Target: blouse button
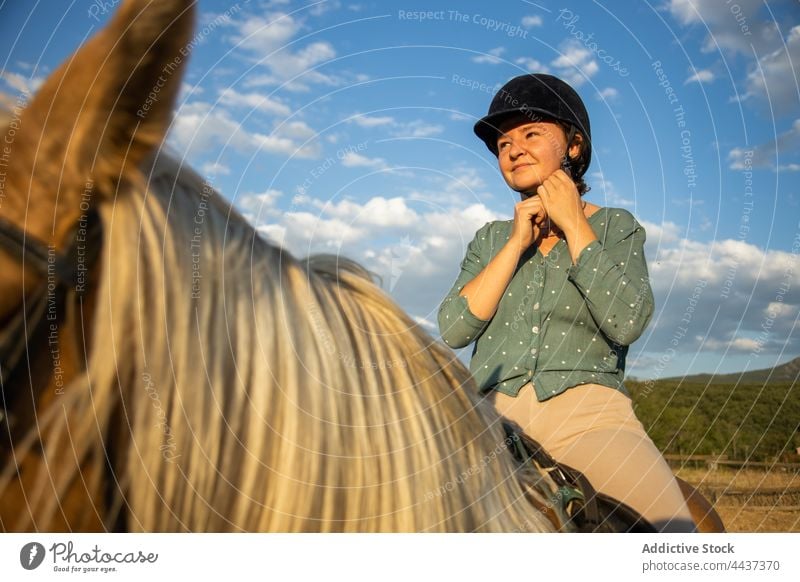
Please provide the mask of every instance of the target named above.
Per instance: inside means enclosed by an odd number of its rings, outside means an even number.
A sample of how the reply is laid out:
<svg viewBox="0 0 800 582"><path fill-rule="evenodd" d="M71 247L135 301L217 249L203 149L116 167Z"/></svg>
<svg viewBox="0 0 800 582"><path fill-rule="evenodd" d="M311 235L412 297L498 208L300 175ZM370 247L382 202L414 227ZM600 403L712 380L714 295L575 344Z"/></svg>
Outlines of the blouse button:
<svg viewBox="0 0 800 582"><path fill-rule="evenodd" d="M534 326L532 329L532 331L534 334L538 334L539 330L539 328L538 326Z"/></svg>

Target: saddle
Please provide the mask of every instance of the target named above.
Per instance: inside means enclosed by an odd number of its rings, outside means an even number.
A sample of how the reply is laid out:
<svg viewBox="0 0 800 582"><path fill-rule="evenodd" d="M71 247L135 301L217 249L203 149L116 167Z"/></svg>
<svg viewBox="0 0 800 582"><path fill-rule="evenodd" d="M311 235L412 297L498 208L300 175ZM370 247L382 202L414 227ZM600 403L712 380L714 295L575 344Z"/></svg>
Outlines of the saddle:
<svg viewBox="0 0 800 582"><path fill-rule="evenodd" d="M596 491L586 477L580 472L566 465L557 463L537 442L521 432L514 425L503 421L503 427L509 441L512 454L520 465L532 464L539 473L548 475L557 487L551 500L560 506L561 513L567 517L566 531L584 532L613 533L625 532L634 533L657 533L656 528L631 507L607 495Z"/></svg>

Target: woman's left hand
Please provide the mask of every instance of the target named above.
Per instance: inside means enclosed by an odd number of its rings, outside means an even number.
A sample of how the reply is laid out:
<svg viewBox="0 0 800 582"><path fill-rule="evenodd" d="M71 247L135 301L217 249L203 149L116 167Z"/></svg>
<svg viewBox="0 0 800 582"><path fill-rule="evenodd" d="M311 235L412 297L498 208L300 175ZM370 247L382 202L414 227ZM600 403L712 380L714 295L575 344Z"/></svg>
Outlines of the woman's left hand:
<svg viewBox="0 0 800 582"><path fill-rule="evenodd" d="M589 224L584 214L582 201L573 181L562 169L558 169L545 180L537 189L537 193L541 200L547 215L551 222L568 237L579 229L585 223Z"/></svg>

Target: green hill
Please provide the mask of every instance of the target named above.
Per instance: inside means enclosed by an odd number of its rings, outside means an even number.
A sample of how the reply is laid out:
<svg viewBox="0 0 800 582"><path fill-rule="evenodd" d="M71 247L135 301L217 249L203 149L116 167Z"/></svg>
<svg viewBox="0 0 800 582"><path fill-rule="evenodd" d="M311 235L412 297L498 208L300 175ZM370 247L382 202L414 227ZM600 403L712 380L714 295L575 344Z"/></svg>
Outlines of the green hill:
<svg viewBox="0 0 800 582"><path fill-rule="evenodd" d="M793 373L791 381L774 381L775 375L766 374L763 378L774 378L769 381L755 380L762 371L712 377L698 382L696 376L679 379L666 379L653 382L626 381L626 385L631 393L637 415L661 452L685 455L696 454L726 454L732 459L768 460L793 454L800 445L800 386L797 380L797 370L800 360L793 360L778 370L782 376ZM732 375L735 379L726 381Z"/></svg>
<svg viewBox="0 0 800 582"><path fill-rule="evenodd" d="M676 382L681 380L685 383L702 384L710 384L762 383L766 382L773 383L785 382L794 383L800 380L800 356L781 365L769 368L737 373L721 374L700 374L675 378L665 378L664 381Z"/></svg>

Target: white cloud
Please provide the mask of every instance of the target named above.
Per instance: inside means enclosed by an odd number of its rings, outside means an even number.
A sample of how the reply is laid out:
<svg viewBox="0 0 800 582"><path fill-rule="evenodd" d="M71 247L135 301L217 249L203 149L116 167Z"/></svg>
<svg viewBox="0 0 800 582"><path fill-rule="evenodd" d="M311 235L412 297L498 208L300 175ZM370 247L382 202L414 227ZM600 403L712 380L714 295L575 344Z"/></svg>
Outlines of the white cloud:
<svg viewBox="0 0 800 582"><path fill-rule="evenodd" d="M12 88L20 93L31 95L35 93L41 86L45 80L45 77L32 77L9 71L0 71L0 79L2 79Z"/></svg>
<svg viewBox="0 0 800 582"><path fill-rule="evenodd" d="M237 48L243 49L268 71L264 75L251 75L246 84L247 86L280 85L291 91L308 91L311 84L337 85L341 83L340 79L317 70L319 65L334 58L337 53L330 43L323 41L316 41L297 50L291 43L303 25L291 15L281 12L277 12L264 16L252 15L236 23L237 31L232 40Z"/></svg>
<svg viewBox="0 0 800 582"><path fill-rule="evenodd" d="M617 98L619 94L617 89L611 87L607 87L603 89L598 93L598 98L601 100L613 100Z"/></svg>
<svg viewBox="0 0 800 582"><path fill-rule="evenodd" d="M792 155L796 156L800 146L800 119L796 119L790 129L778 135L776 139L762 144L754 145L749 149L738 147L731 150L728 155L730 169L737 170L746 170L749 157L750 168L762 168L775 169L778 161ZM796 164L789 163L788 167L777 166L791 171Z"/></svg>
<svg viewBox="0 0 800 582"><path fill-rule="evenodd" d="M702 18L695 4L692 0L670 0L668 6L669 12L684 25L699 22L703 19Z"/></svg>
<svg viewBox="0 0 800 582"><path fill-rule="evenodd" d="M293 200L292 211L272 215L262 212L258 230L264 235L285 246L295 255L302 256L316 252L337 252L356 260L381 277L382 284L408 313L414 313L423 320L434 321L436 308L455 278L464 250L478 228L498 217L483 204L444 208L408 198L375 196L363 202L344 200L333 202L298 195Z"/></svg>
<svg viewBox="0 0 800 582"><path fill-rule="evenodd" d="M418 186L407 192L407 196L415 201L437 209L449 207L460 208L471 202L481 204L485 201L494 199L495 195L490 191L485 181L477 168L463 165L458 165L451 168L442 168L440 172L433 174L425 172L415 173L411 171L408 183ZM508 199L518 201L518 195L508 189L507 193Z"/></svg>
<svg viewBox="0 0 800 582"><path fill-rule="evenodd" d="M457 166L447 173L453 177L448 177L444 187L444 192L477 192L486 189L487 186L484 180L475 168L466 166Z"/></svg>
<svg viewBox="0 0 800 582"><path fill-rule="evenodd" d="M308 197L295 197L295 203L311 206L319 210L321 215L349 221L353 224L364 227L380 227L381 229L389 227L406 227L414 225L420 218L418 214L407 205L406 199L401 197L387 198L379 196L368 199L366 203L360 204L351 200L343 200L335 203Z"/></svg>
<svg viewBox="0 0 800 582"><path fill-rule="evenodd" d="M712 71L708 70L698 70L688 77L684 83L685 84L693 83L694 82L702 84L703 83L711 83L716 78Z"/></svg>
<svg viewBox="0 0 800 582"><path fill-rule="evenodd" d="M592 52L578 42L573 40L568 40L560 45L561 55L552 61L551 65L559 69L560 74L568 82L574 86L580 86L590 77L597 73L599 66L592 56Z"/></svg>
<svg viewBox="0 0 800 582"><path fill-rule="evenodd" d="M592 192L602 194L604 201L603 206L617 206L626 207L632 209L635 201L625 198L619 194L614 185L610 180L605 179L601 172L591 172L591 179L588 183L592 188Z"/></svg>
<svg viewBox="0 0 800 582"><path fill-rule="evenodd" d="M181 86L177 100L178 104L184 102L191 97L195 97L200 95L204 93L204 89L198 85L193 85L185 81L181 81Z"/></svg>
<svg viewBox="0 0 800 582"><path fill-rule="evenodd" d="M263 16L250 16L237 24L238 30L233 39L237 46L258 55L265 56L285 46L297 33L300 29L300 24L290 15L280 12Z"/></svg>
<svg viewBox="0 0 800 582"><path fill-rule="evenodd" d="M667 9L682 25L694 25L707 31L702 48L703 52L717 52L718 48L751 57L754 47L759 54L765 50L773 50L781 40L774 22L761 20L759 13L764 5L763 0L738 0L734 2L721 2L717 0L668 0Z"/></svg>
<svg viewBox="0 0 800 582"><path fill-rule="evenodd" d="M329 78L315 71L308 71L313 67L336 56L334 48L328 42L315 42L294 53L284 50L268 60L268 65L271 71L283 80L288 80L307 72L306 78L310 76L313 81L328 84L337 84Z"/></svg>
<svg viewBox="0 0 800 582"><path fill-rule="evenodd" d="M341 2L338 0L329 0L325 2L319 2L311 7L310 14L316 16L320 16L330 11L337 11L341 9Z"/></svg>
<svg viewBox="0 0 800 582"><path fill-rule="evenodd" d="M428 137L442 133L445 130L443 126L420 119L405 122L399 121L393 117L384 115L380 116L374 116L356 113L347 119L348 124L349 122L364 128L386 128L390 130L392 135L396 137Z"/></svg>
<svg viewBox="0 0 800 582"><path fill-rule="evenodd" d="M647 362L655 362L671 347L681 354L692 354L701 349L708 353L776 354L788 347L796 351L798 341L792 333L799 306L776 298L787 284L794 290L800 283L800 267L797 256L783 251L764 250L741 240L700 241L686 238L685 230L671 222L656 224L642 220L647 232L646 256L656 300L656 313L643 339L634 346L630 367L645 376L654 375ZM383 285L406 311L422 321L434 322L436 309L455 279L465 249L477 229L499 216L482 203L464 204L466 197L462 196L460 205L442 207L431 201L401 197L388 198L377 195L365 201L343 200L334 202L297 196L292 212L269 215L258 230L283 243L294 253L302 256L315 252L337 252L355 259L380 276ZM477 188L483 184L477 175L465 178ZM762 334L766 318L774 319L768 334ZM672 343L679 327L685 329L677 346Z"/></svg>
<svg viewBox="0 0 800 582"><path fill-rule="evenodd" d="M791 319L796 319L798 315L798 306L782 302L770 302L763 311L764 317Z"/></svg>
<svg viewBox="0 0 800 582"><path fill-rule="evenodd" d="M651 282L655 295L656 311L650 325L642 339L634 345L631 368L637 376L658 377L665 367L689 365L699 351L706 357L738 356L752 362L765 361L784 352L797 353L800 346L795 330L798 311L797 303L789 303L788 289L795 290L800 283L800 263L798 256L784 251L763 249L742 240L699 241L687 238L684 229L673 223L655 224L642 220L648 236L645 250Z"/></svg>
<svg viewBox="0 0 800 582"><path fill-rule="evenodd" d="M207 162L202 165L202 169L203 175L208 176L213 176L230 175L230 169L227 165L217 162Z"/></svg>
<svg viewBox="0 0 800 582"><path fill-rule="evenodd" d="M800 95L797 82L797 69L800 62L800 24L791 29L786 40L786 45L769 52L759 59L756 65L751 68L746 80L747 92L742 99L757 97L770 106L771 110L780 115L787 112L796 112L800 106Z"/></svg>
<svg viewBox="0 0 800 582"><path fill-rule="evenodd" d="M515 60L515 63L521 66L530 72L537 73L549 73L549 68L545 65L544 65L539 61L535 59L527 57L520 57Z"/></svg>
<svg viewBox="0 0 800 582"><path fill-rule="evenodd" d="M251 223L256 224L262 223L269 216L281 216L282 212L277 207L277 201L285 195L282 191L275 189L269 189L263 192L259 193L248 192L236 198L236 202L238 206L242 211L244 215Z"/></svg>
<svg viewBox="0 0 800 582"><path fill-rule="evenodd" d="M438 335L438 325L427 319L423 317L417 316L412 316L413 320L418 324L425 328L427 332L434 335Z"/></svg>
<svg viewBox="0 0 800 582"><path fill-rule="evenodd" d="M531 15L523 17L522 21L522 25L525 27L530 28L534 27L541 26L543 21L541 17L537 15Z"/></svg>
<svg viewBox="0 0 800 582"><path fill-rule="evenodd" d="M240 123L231 118L227 111L220 108L213 108L210 104L201 102L193 102L181 106L174 119L169 134L169 141L178 151L185 152L190 156L210 150L215 145L225 144L241 151L246 151L252 146L252 137L243 130Z"/></svg>
<svg viewBox="0 0 800 582"><path fill-rule="evenodd" d="M385 160L381 158L369 158L355 152L349 151L342 156L342 165L348 167L363 167L383 169L387 167L387 164Z"/></svg>
<svg viewBox="0 0 800 582"><path fill-rule="evenodd" d="M266 134L248 131L241 123L235 120L225 108L202 102L192 102L180 107L173 121L169 136L170 144L179 151L185 152L190 158L220 146L229 147L244 153L252 153L259 151L296 156L302 158L314 158L320 155L320 147L318 143L301 143L316 135L315 131L302 122L292 122L281 125L271 134Z"/></svg>
<svg viewBox="0 0 800 582"><path fill-rule="evenodd" d="M283 225L291 237L287 242L288 248L294 248L297 254L306 254L311 249L324 250L337 249L341 247L364 239L366 232L363 228L354 227L351 222L337 218L321 219L318 215L306 212L288 212L283 219Z"/></svg>
<svg viewBox="0 0 800 582"><path fill-rule="evenodd" d="M354 123L362 127L373 127L391 125L397 124L394 118L390 116L371 116L359 114L355 114L350 119L349 117L348 122Z"/></svg>
<svg viewBox="0 0 800 582"><path fill-rule="evenodd" d="M714 351L720 351L724 352L729 351L747 353L758 349L759 345L758 341L754 339L741 337L728 340L722 340L714 338L705 339L702 335L695 339L702 344L703 348Z"/></svg>
<svg viewBox="0 0 800 582"><path fill-rule="evenodd" d="M492 49L491 49L485 54L480 55L472 57L471 61L480 64L499 64L504 61L499 57L507 50L503 47L497 47Z"/></svg>
<svg viewBox="0 0 800 582"><path fill-rule="evenodd" d="M773 300L766 300L757 293L750 297L749 293L756 284L771 288L773 296L786 276L793 287L800 282L800 270L789 268L797 263L797 256L783 251L764 250L743 240L725 239L709 243L676 237L675 225L670 223L668 229L660 229L651 223L643 222L648 234L646 249L654 288L671 292L684 289L700 280L706 281L709 288L715 288L718 301L721 289L729 289L727 295L741 294L742 299L750 298L756 302L749 308L759 315ZM735 317L742 313L731 313Z"/></svg>
<svg viewBox="0 0 800 582"><path fill-rule="evenodd" d="M661 248L662 246L677 242L681 240L682 231L678 225L672 222L668 221L657 224L641 219L640 223L645 227L647 235L647 239L650 247Z"/></svg>
<svg viewBox="0 0 800 582"><path fill-rule="evenodd" d="M743 57L751 62L745 82L746 90L739 95L739 100L746 100L755 97L764 105L764 112L768 114L776 113L780 115L797 109L799 103L797 82L795 73L800 57L800 25L795 25L784 39L778 26L770 12L764 10L766 3L762 0L740 0L724 3L719 0L669 0L665 8L683 25L691 25L706 31L702 51L710 53L722 51Z"/></svg>
<svg viewBox="0 0 800 582"><path fill-rule="evenodd" d="M283 103L257 93L240 93L231 88L225 88L220 93L219 100L221 104L239 107L254 109L270 114L284 116L290 115L291 109Z"/></svg>
<svg viewBox="0 0 800 582"><path fill-rule="evenodd" d="M292 139L306 141L317 136L318 132L302 121L291 121L289 122L283 123L275 130L282 135Z"/></svg>
<svg viewBox="0 0 800 582"><path fill-rule="evenodd" d="M444 131L444 127L440 125L427 122L423 120L415 120L410 122L397 124L396 129L393 133L394 136L399 137L415 137L420 138L425 137L429 137L440 134Z"/></svg>

